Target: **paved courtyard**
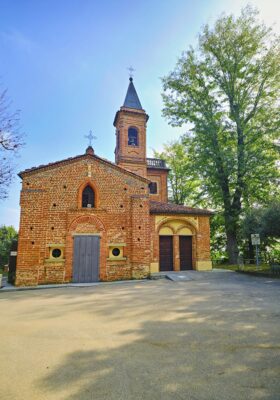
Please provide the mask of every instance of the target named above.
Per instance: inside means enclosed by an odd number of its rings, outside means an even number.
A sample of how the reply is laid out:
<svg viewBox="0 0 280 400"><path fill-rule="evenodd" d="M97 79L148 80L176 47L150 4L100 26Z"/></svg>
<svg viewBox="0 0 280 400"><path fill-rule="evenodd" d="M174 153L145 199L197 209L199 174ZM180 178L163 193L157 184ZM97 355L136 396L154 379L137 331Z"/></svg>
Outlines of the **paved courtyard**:
<svg viewBox="0 0 280 400"><path fill-rule="evenodd" d="M246 276L235 273L222 271L206 273L191 273L191 280L175 282L168 280L149 281L101 285L82 288L78 287L10 292L0 292L1 315L0 322L1 347L0 354L0 400L141 400L174 400L280 399L280 281Z"/></svg>

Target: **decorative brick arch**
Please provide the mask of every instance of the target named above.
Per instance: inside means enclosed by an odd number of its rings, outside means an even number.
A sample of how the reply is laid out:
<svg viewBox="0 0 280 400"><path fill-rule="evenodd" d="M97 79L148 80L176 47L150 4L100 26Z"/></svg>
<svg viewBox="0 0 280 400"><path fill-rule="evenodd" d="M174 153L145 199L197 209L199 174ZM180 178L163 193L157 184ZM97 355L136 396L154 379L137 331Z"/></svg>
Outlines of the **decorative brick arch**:
<svg viewBox="0 0 280 400"><path fill-rule="evenodd" d="M172 235L176 234L175 233L175 229L171 226L173 225L169 225L168 222L164 224L161 224L159 228L158 229L158 235L160 231L162 228L168 228L172 231Z"/></svg>
<svg viewBox="0 0 280 400"><path fill-rule="evenodd" d="M189 224L185 223L187 224L183 224L178 227L176 231L176 234L179 234L181 230L185 228L189 229L192 233L192 236L196 235L197 231L195 227L194 228L193 224Z"/></svg>
<svg viewBox="0 0 280 400"><path fill-rule="evenodd" d="M72 279L73 262L74 238L75 234L95 234L100 236L100 257L99 280L106 280L106 247L107 239L106 230L104 225L101 219L94 215L80 215L72 220L69 225L67 232L66 238L65 255L65 281L71 281Z"/></svg>
<svg viewBox="0 0 280 400"><path fill-rule="evenodd" d="M196 235L198 230L196 225L191 221L182 219L179 217L177 218L173 216L174 217L165 217L159 224L157 228L157 233L159 233L160 229L165 226L171 228L175 235L178 231L186 227L187 228L188 228L192 231L193 235ZM171 227L170 223L173 221L181 222L182 223L177 229L175 233L174 229Z"/></svg>
<svg viewBox="0 0 280 400"><path fill-rule="evenodd" d="M105 228L103 222L97 216L93 215L81 215L83 216L79 216L73 220L72 220L68 229L68 232L72 232L76 230L78 226L78 225L85 224L90 224L94 225L99 229L97 230L101 232L105 231Z"/></svg>

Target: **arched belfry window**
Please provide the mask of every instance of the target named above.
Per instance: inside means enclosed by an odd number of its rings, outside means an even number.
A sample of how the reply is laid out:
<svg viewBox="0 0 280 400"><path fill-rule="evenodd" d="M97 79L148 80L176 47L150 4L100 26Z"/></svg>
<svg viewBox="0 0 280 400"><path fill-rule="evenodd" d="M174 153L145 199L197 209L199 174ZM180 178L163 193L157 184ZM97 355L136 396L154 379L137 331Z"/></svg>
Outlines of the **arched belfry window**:
<svg viewBox="0 0 280 400"><path fill-rule="evenodd" d="M138 146L138 130L136 128L132 127L131 126L128 130L128 145L131 146Z"/></svg>
<svg viewBox="0 0 280 400"><path fill-rule="evenodd" d="M82 195L82 207L85 208L93 208L94 206L94 202L95 198L93 189L88 185L84 188Z"/></svg>

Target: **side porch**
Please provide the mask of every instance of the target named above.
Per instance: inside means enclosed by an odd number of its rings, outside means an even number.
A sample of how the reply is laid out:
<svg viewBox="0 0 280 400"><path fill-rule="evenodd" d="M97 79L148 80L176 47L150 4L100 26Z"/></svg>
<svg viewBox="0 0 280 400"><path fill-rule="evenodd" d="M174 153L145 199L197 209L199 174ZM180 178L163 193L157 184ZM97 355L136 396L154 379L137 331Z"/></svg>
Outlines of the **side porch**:
<svg viewBox="0 0 280 400"><path fill-rule="evenodd" d="M152 237L151 244L151 253L152 257L150 267L150 274L169 272L175 272L192 270L203 271L211 270L212 266L210 252L210 238L209 215L188 215L171 213L167 215L163 214L151 215L151 233Z"/></svg>

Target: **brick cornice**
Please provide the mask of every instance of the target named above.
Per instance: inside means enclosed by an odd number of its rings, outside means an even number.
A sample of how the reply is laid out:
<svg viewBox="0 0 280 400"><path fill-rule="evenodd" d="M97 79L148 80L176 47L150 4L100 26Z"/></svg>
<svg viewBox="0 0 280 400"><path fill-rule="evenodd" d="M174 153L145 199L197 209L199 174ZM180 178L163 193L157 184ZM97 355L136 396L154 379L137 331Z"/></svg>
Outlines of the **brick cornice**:
<svg viewBox="0 0 280 400"><path fill-rule="evenodd" d="M121 107L119 111L116 112L115 117L112 125L116 127L117 121L120 114L120 113L124 113L134 115L140 116L138 115L144 115L146 119L146 123L149 119L149 115L147 114L146 114L145 110L136 110L124 107Z"/></svg>

